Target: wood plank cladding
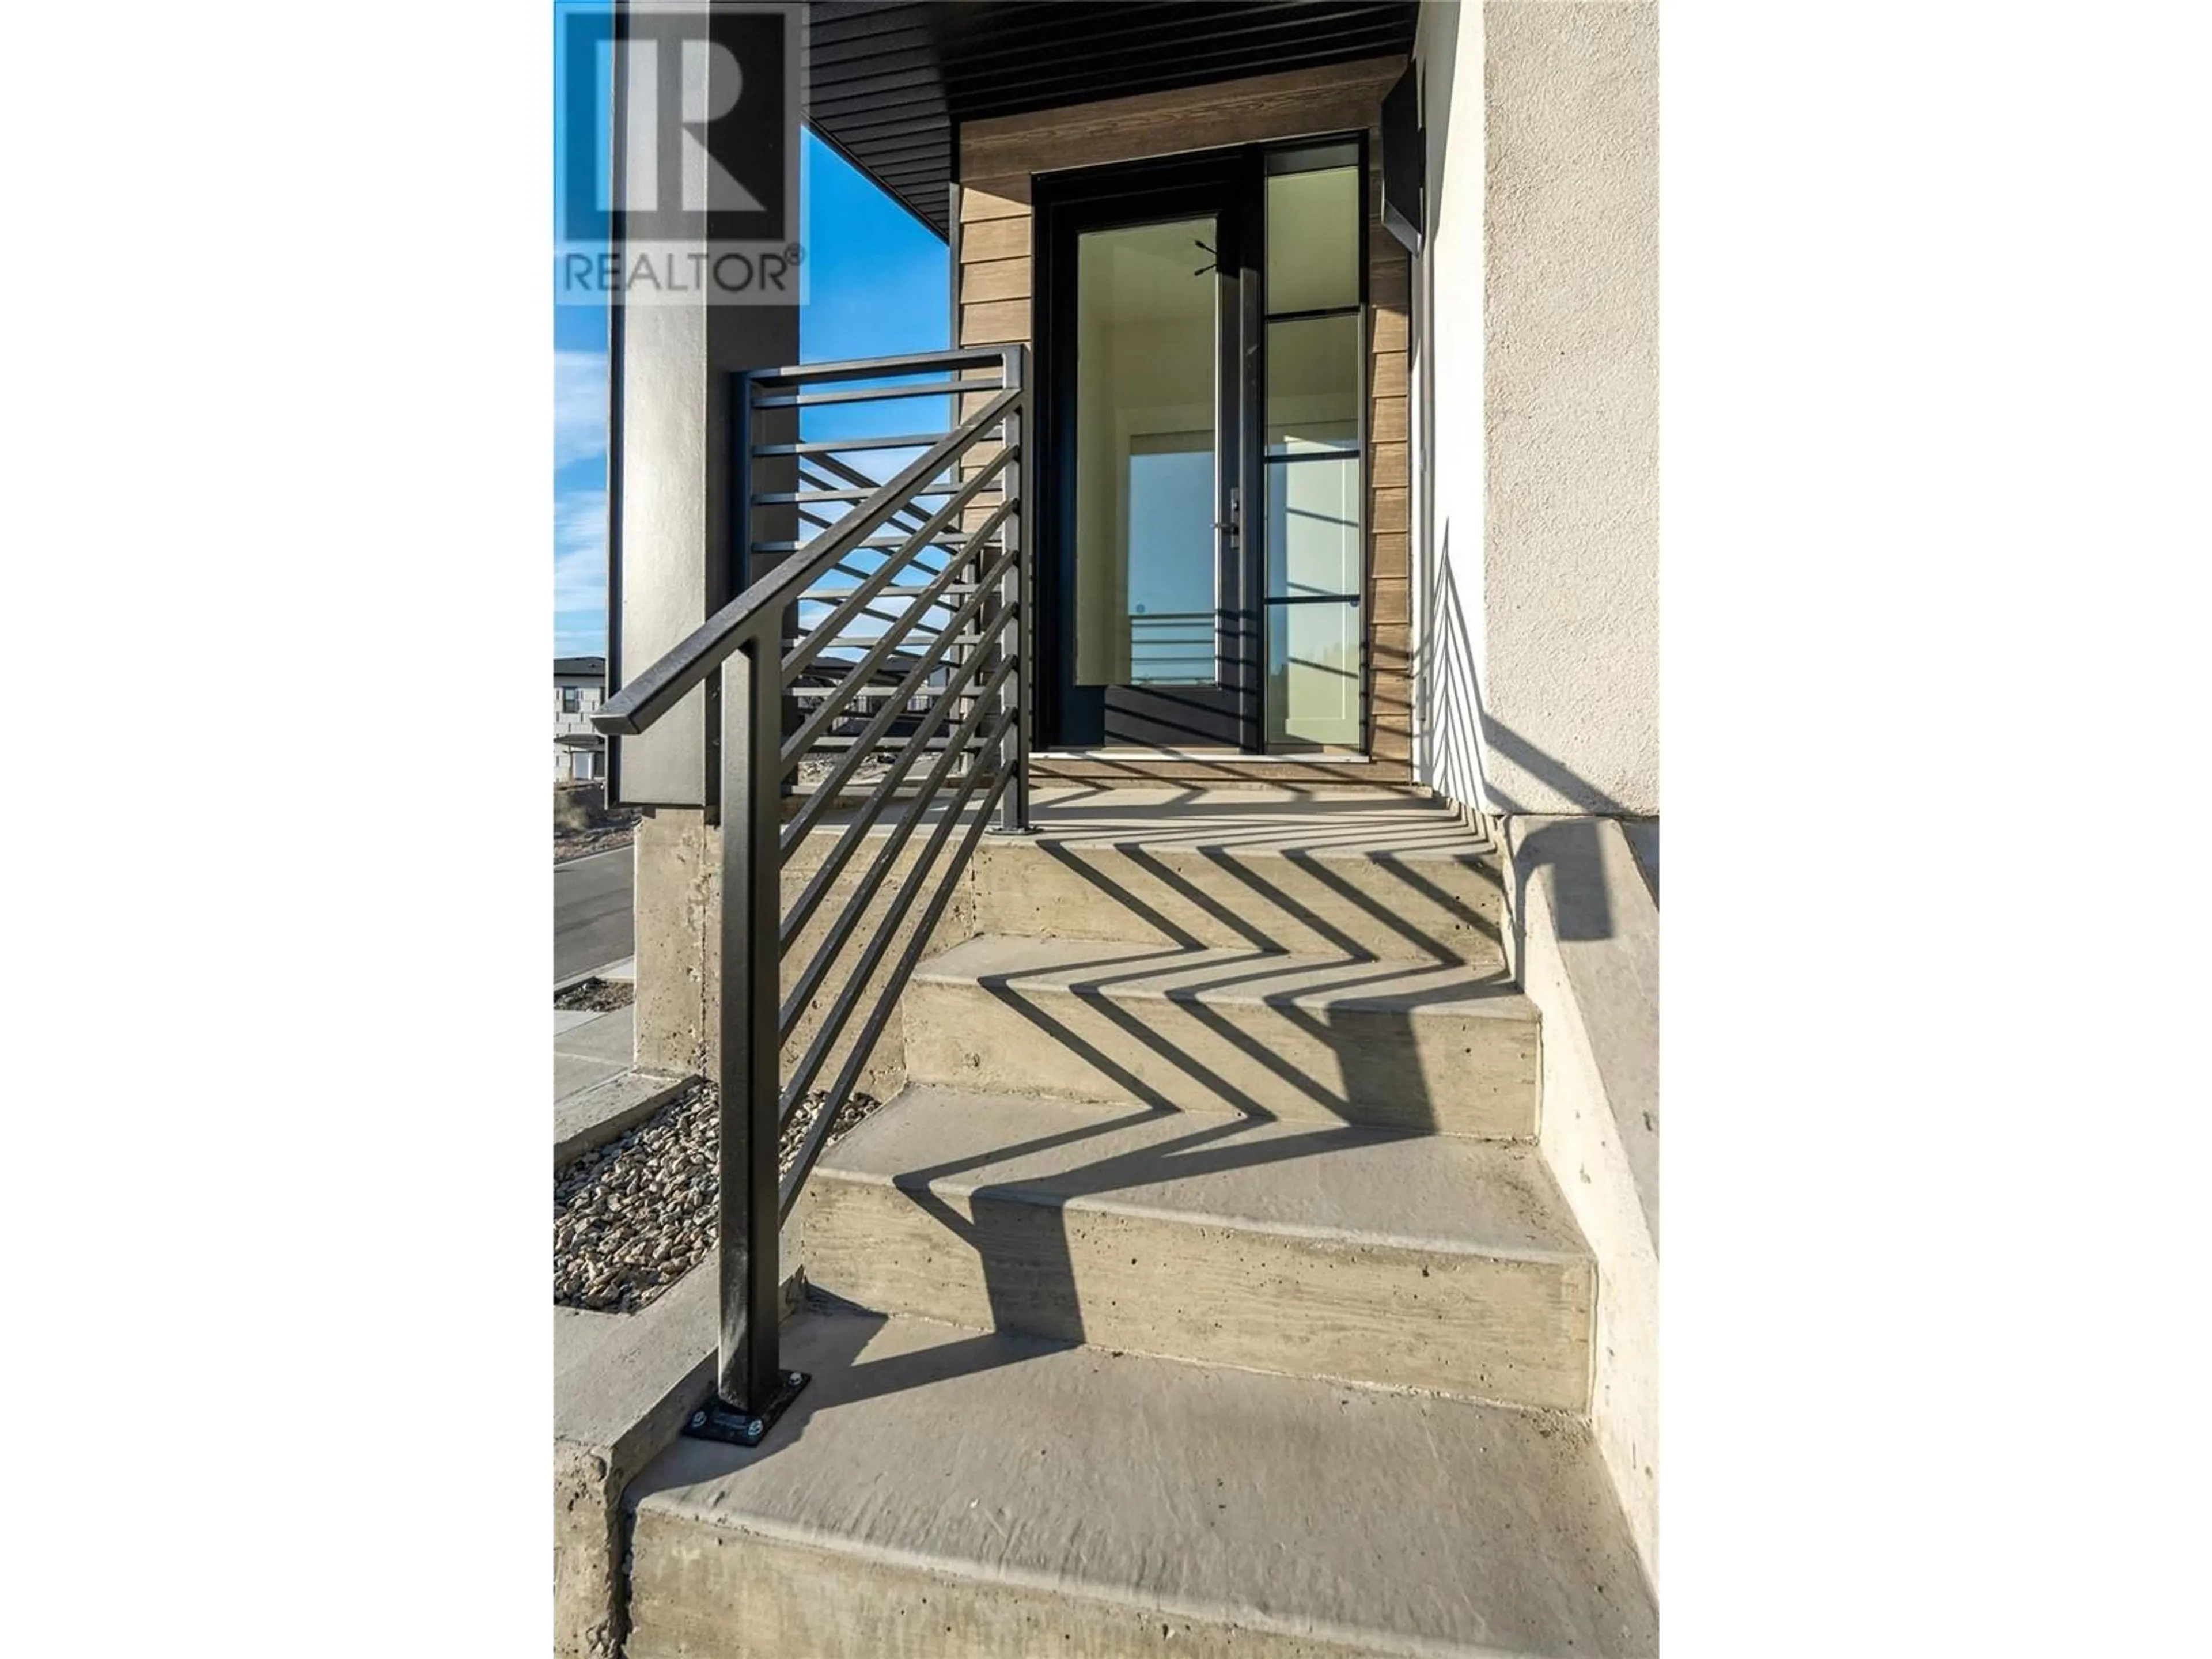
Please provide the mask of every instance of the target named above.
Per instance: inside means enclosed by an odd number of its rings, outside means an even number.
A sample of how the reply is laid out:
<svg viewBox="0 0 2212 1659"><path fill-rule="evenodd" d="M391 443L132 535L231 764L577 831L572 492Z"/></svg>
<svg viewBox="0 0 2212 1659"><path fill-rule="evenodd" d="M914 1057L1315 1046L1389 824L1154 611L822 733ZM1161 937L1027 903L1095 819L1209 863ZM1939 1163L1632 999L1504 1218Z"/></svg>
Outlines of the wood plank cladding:
<svg viewBox="0 0 2212 1659"><path fill-rule="evenodd" d="M1203 150L1367 130L1370 167L1368 244L1369 328L1368 568L1362 610L1368 668L1369 756L1363 779L1401 783L1410 777L1412 687L1407 641L1410 594L1407 360L1410 266L1405 249L1379 226L1380 101L1407 61L1393 56L960 124L957 135L958 334L962 346L1034 342L1031 335L1032 184L1036 175Z"/></svg>
<svg viewBox="0 0 2212 1659"><path fill-rule="evenodd" d="M1018 298L977 301L961 305L961 346L968 347L1030 341L1030 299L1026 292Z"/></svg>
<svg viewBox="0 0 2212 1659"><path fill-rule="evenodd" d="M956 142L957 179L1024 179L1032 174L1377 125L1381 97L1405 68L1406 58L1394 55L1199 87L1146 94L961 124Z"/></svg>
<svg viewBox="0 0 2212 1659"><path fill-rule="evenodd" d="M1015 298L1028 300L1033 289L1030 260L1023 258L963 263L960 276L960 298L962 304Z"/></svg>

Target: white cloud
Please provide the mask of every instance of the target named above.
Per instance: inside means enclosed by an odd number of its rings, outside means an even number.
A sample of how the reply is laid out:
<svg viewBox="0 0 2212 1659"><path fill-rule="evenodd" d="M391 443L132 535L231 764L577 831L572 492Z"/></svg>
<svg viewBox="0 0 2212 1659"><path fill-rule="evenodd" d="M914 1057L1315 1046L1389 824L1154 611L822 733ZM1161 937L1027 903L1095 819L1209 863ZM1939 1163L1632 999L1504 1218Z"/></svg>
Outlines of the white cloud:
<svg viewBox="0 0 2212 1659"><path fill-rule="evenodd" d="M605 454L607 444L608 357L601 351L557 350L555 354L555 467Z"/></svg>
<svg viewBox="0 0 2212 1659"><path fill-rule="evenodd" d="M571 491L556 501L554 547L554 606L557 651L568 653L598 653L605 649L607 595L606 579L607 494L604 489Z"/></svg>

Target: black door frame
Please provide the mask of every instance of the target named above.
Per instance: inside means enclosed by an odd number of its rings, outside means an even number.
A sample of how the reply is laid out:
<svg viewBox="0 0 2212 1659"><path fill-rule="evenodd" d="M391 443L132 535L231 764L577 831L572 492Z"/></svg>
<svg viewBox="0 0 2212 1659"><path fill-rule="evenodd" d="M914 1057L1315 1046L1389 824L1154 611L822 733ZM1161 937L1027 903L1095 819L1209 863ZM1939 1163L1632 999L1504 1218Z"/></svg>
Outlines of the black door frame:
<svg viewBox="0 0 2212 1659"><path fill-rule="evenodd" d="M1091 748L1113 742L1165 748L1225 747L1261 751L1261 633L1260 538L1252 530L1261 445L1250 440L1260 417L1261 177L1256 150L1239 149L1039 177L1035 185L1034 281L1037 443L1042 463L1033 474L1040 544L1036 562L1037 723L1042 746ZM1231 460L1217 476L1216 526L1238 525L1237 536L1217 531L1219 684L1217 688L1080 687L1073 683L1074 504L1074 239L1080 232L1206 213L1218 213L1223 297L1218 417L1221 443Z"/></svg>

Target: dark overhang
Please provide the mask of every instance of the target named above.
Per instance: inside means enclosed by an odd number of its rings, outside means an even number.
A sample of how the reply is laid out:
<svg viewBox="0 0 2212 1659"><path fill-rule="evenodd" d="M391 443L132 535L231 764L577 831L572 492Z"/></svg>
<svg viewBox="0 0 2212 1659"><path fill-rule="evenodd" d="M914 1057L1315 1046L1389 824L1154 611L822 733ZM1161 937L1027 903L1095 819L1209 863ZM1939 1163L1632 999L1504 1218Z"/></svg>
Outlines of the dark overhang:
<svg viewBox="0 0 2212 1659"><path fill-rule="evenodd" d="M1409 0L1378 4L1358 0L811 0L807 121L816 131L939 235L945 235L955 123L1411 51L1418 7Z"/></svg>

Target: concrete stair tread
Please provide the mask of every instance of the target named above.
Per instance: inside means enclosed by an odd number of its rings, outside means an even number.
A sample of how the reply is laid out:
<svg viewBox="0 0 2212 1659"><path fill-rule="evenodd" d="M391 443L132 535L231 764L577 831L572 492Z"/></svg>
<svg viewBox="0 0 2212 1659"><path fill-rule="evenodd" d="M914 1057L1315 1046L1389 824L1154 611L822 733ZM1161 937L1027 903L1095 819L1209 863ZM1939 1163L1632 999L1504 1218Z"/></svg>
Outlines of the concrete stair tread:
<svg viewBox="0 0 2212 1659"><path fill-rule="evenodd" d="M1656 1651L1656 1613L1589 1431L1564 1416L1161 1360L815 1306L785 1326L783 1361L814 1379L759 1451L678 1440L635 1482L631 1656L774 1651L902 1653L1166 1650L1267 1655L1642 1655Z"/></svg>
<svg viewBox="0 0 2212 1659"><path fill-rule="evenodd" d="M1388 962L1358 957L1133 943L1116 940L983 934L921 963L914 978L931 984L974 983L1016 990L1039 989L1110 994L1115 1000L1160 999L1216 1005L1380 1011L1412 1018L1445 1015L1534 1023L1537 1011L1500 970L1461 964Z"/></svg>
<svg viewBox="0 0 2212 1659"><path fill-rule="evenodd" d="M1467 859L1497 863L1494 843L1434 802L1382 792L1344 791L1324 797L1261 789L1114 788L1035 792L1030 818L1039 838L1074 845L1157 850L1175 848L1359 860L1389 858L1444 861Z"/></svg>
<svg viewBox="0 0 2212 1659"><path fill-rule="evenodd" d="M1398 857L1499 863L1496 843L1434 802L1389 791L1346 789L1322 797L1263 788L1113 787L1049 787L1032 790L1030 839L1085 846L1224 849L1358 859ZM841 831L860 814L857 807L836 806L824 812L815 836ZM876 837L890 833L896 814L878 817L864 833ZM935 822L944 809L936 805L924 810L923 823Z"/></svg>
<svg viewBox="0 0 2212 1659"><path fill-rule="evenodd" d="M1533 1146L1350 1126L1325 1127L1227 1114L1154 1110L1136 1103L1079 1103L915 1084L824 1155L814 1178L878 1182L908 1191L968 1197L980 1190L1071 1208L1436 1253L1547 1261L1587 1259L1581 1237Z"/></svg>

